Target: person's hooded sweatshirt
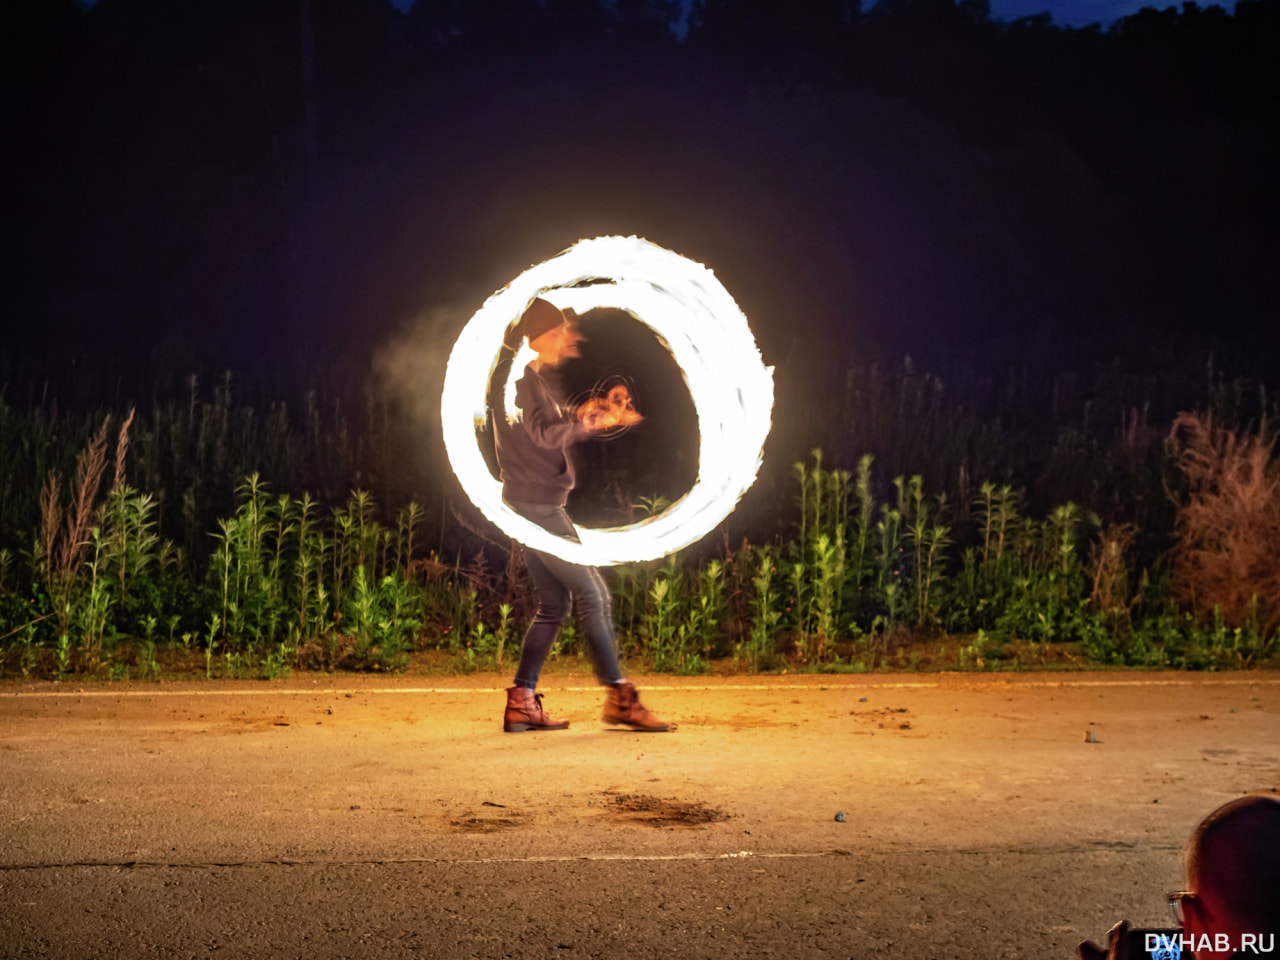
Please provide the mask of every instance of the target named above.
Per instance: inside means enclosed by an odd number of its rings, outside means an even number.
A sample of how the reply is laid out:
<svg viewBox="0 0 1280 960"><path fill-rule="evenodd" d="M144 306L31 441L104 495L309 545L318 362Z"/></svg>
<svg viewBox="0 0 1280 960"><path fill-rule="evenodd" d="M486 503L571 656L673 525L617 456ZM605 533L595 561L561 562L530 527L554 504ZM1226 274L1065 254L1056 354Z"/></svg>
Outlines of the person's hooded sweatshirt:
<svg viewBox="0 0 1280 960"><path fill-rule="evenodd" d="M555 384L530 364L516 384L516 405L522 417L511 425L500 413L495 415L495 450L503 484L503 499L512 502L526 502L564 506L575 482L574 469L567 451L574 443L588 436L587 429L565 405Z"/></svg>

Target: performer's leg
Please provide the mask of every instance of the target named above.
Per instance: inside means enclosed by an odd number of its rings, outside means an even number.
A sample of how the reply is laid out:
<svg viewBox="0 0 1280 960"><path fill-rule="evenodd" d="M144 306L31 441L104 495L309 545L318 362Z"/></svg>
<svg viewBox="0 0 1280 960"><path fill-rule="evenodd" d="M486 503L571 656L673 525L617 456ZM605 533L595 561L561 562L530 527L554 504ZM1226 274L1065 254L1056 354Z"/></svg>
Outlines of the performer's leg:
<svg viewBox="0 0 1280 960"><path fill-rule="evenodd" d="M550 555L527 549L525 555L530 574L539 593L539 612L543 608L544 586L549 598L554 595L548 582L554 581L570 593L577 606L583 635L598 681L608 687L604 712L604 722L642 731L667 731L675 727L650 712L641 703L634 684L622 678L618 662L610 593L600 573L594 568L571 563ZM579 538L564 508L552 505L511 503L517 511L550 532L574 541ZM525 674L525 658L538 652L538 644L546 641L536 665L539 670L549 651L559 625L567 611L567 606L558 609L559 618L549 635L535 633L538 617L528 632L535 642L531 645L527 636L516 684L531 677L536 685L537 669Z"/></svg>
<svg viewBox="0 0 1280 960"><path fill-rule="evenodd" d="M540 671L553 645L561 625L570 612L571 602L570 592L547 568L545 556L525 547L524 553L527 567L538 598L537 610L524 639L519 663L514 682L516 686L532 690L536 689Z"/></svg>
<svg viewBox="0 0 1280 960"><path fill-rule="evenodd" d="M525 548L526 563L539 596L539 611L526 639L526 649L530 648L530 639L538 628L544 605L554 608L555 584L570 594L577 607L581 634L598 680L603 684L614 684L623 679L618 664L616 635L613 627L611 597L607 585L597 569L565 561L552 555ZM524 516L550 532L571 541L578 542L577 532L563 507L543 504L513 503L513 507ZM550 650L560 623L570 608L566 600L553 629L534 638L536 643L546 642L535 667L539 668ZM526 654L522 654L521 669L516 678L517 685L531 677L536 684L537 668L526 674L524 668ZM533 648L535 656L539 648L535 644Z"/></svg>
<svg viewBox="0 0 1280 960"><path fill-rule="evenodd" d="M634 684L622 678L617 659L616 636L613 623L610 594L601 574L595 568L571 564L548 555L536 554L541 567L553 575L556 581L572 592L583 634L599 682L608 688L602 719L608 724L625 726L633 730L645 732L659 732L674 729L674 725L657 717L642 704ZM532 575L532 551L526 551L526 556L530 558Z"/></svg>
<svg viewBox="0 0 1280 960"><path fill-rule="evenodd" d="M540 671L553 644L560 626L569 611L571 603L569 593L549 572L534 551L526 550L526 561L538 595L538 608L524 641L514 684L508 689L503 729L507 732L522 732L566 729L570 721L552 717L543 708L541 694L535 692Z"/></svg>
<svg viewBox="0 0 1280 960"><path fill-rule="evenodd" d="M576 603L579 623L598 681L608 686L620 682L622 677L618 661L617 640L613 621L611 595L607 585L599 571L592 567L577 567L578 574L575 586L571 587Z"/></svg>

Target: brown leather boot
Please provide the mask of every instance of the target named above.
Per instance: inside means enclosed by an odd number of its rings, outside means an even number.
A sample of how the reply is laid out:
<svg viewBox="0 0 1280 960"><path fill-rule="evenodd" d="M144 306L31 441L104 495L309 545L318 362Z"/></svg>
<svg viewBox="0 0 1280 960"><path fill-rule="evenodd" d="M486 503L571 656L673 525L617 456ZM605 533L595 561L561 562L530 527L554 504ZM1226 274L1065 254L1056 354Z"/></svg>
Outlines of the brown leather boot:
<svg viewBox="0 0 1280 960"><path fill-rule="evenodd" d="M504 718L504 732L522 732L538 730L561 730L569 727L569 721L556 719L547 714L542 707L542 694L520 686L507 687L508 698Z"/></svg>
<svg viewBox="0 0 1280 960"><path fill-rule="evenodd" d="M634 684L628 680L623 680L608 687L603 714L603 719L606 724L626 726L637 732L661 732L674 729L675 725L661 720L641 704Z"/></svg>

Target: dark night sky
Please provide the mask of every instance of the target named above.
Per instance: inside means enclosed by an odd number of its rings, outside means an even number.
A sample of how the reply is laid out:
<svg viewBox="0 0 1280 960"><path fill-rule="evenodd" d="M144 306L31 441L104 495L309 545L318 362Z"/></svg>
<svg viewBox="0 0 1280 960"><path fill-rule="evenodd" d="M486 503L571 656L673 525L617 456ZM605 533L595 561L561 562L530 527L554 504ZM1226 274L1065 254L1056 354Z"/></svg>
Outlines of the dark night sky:
<svg viewBox="0 0 1280 960"><path fill-rule="evenodd" d="M712 265L753 319L773 362L806 360L837 375L849 361L910 355L934 367L950 361L1086 363L1117 353L1156 366L1171 342L1192 356L1214 337L1232 336L1258 364L1268 355L1253 333L1274 326L1276 113L1259 77L1270 76L1270 28L1230 32L1230 19L1159 14L1099 35L1000 24L1047 6L1058 22L1112 21L1136 3L994 0L989 23L975 24L962 5L901 3L902 21L870 17L835 48L788 4L735 4L782 19L777 27L721 21L684 45L580 31L564 18L545 29L519 0L494 1L519 17L441 27L420 20L389 24L379 0L316 0L316 150L311 156L300 82L298 5L192 0L182 5L97 0L76 54L30 57L18 127L23 150L8 229L10 290L34 319L21 329L27 340L82 345L87 357L162 355L169 366L328 361L336 355L363 366L393 332L425 315L457 319L521 269L588 235L634 232ZM1247 8L1265 28L1280 4L1266 0ZM10 354L37 355L14 338Z"/></svg>

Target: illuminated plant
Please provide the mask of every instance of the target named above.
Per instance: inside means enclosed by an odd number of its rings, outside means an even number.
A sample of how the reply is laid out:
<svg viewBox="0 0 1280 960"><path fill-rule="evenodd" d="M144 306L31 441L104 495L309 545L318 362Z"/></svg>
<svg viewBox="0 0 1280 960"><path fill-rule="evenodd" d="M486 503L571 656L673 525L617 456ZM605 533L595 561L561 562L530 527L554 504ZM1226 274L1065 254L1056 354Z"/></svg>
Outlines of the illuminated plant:
<svg viewBox="0 0 1280 960"><path fill-rule="evenodd" d="M820 661L823 657L827 644L836 640L840 592L843 585L843 542L832 543L828 534L819 534L811 546L814 574L812 587L809 592L809 613L806 618L813 628L810 638L811 645L805 652L806 658L812 662Z"/></svg>
<svg viewBox="0 0 1280 960"><path fill-rule="evenodd" d="M901 596L901 531L902 515L900 510L890 508L888 504L881 504L881 519L877 522L878 544L877 567L877 591L886 608L885 633L891 633L896 622ZM902 477L894 481L900 486Z"/></svg>
<svg viewBox="0 0 1280 960"><path fill-rule="evenodd" d="M158 680L160 676L160 668L156 660L156 645L153 640L147 639L140 644L135 653L135 661L138 668L139 679L145 679L150 676Z"/></svg>
<svg viewBox="0 0 1280 960"><path fill-rule="evenodd" d="M751 663L752 669L757 671L770 663L773 653L777 627L782 613L777 609L777 598L774 593L773 584L776 573L777 549L767 545L755 549L756 559L755 575L752 579L751 619L745 652Z"/></svg>
<svg viewBox="0 0 1280 960"><path fill-rule="evenodd" d="M205 652L206 666L206 679L212 679L211 664L214 651L219 644L218 639L222 625L221 619L217 613L211 613L206 628L206 648Z"/></svg>
<svg viewBox="0 0 1280 960"><path fill-rule="evenodd" d="M297 623L297 637L303 640L320 632L319 625L325 620L326 614L321 600L321 610L315 610L312 595L313 590L324 588L320 582L326 545L323 535L311 529L315 505L308 493L304 493L296 508L297 556L295 567L295 576L297 583L296 608L298 612Z"/></svg>
<svg viewBox="0 0 1280 960"><path fill-rule="evenodd" d="M410 562L414 552L416 531L422 521L424 514L418 503L412 501L398 512L397 517L395 569L403 576L408 574Z"/></svg>
<svg viewBox="0 0 1280 960"><path fill-rule="evenodd" d="M345 607L344 627L356 639L351 654L353 664L364 669L399 670L406 664L413 639L423 622L416 616L416 606L420 595L408 584L392 575L385 576L374 587L369 581L361 564L354 571L351 595Z"/></svg>
<svg viewBox="0 0 1280 960"><path fill-rule="evenodd" d="M720 636L722 623L726 614L725 579L725 565L720 559L710 559L697 576L697 592L686 605L687 613L685 621L681 626L686 638L679 655L679 672L690 673L703 670Z"/></svg>
<svg viewBox="0 0 1280 960"><path fill-rule="evenodd" d="M822 469L822 450L814 449L812 468L800 461L792 466L801 487L797 502L800 508L799 537L792 545L788 575L792 621L796 632L795 647L802 659L811 662L822 661L830 645L839 639L853 567L848 559L849 489L850 474L846 471Z"/></svg>
<svg viewBox="0 0 1280 960"><path fill-rule="evenodd" d="M914 582L918 626L925 626L934 619L934 606L930 603L931 589L945 576L946 552L951 543L950 527L934 521L946 512L946 494L939 495L934 506L930 506L925 497L921 476L915 475L905 486L905 513L908 518L906 540L912 545L912 578Z"/></svg>
<svg viewBox="0 0 1280 960"><path fill-rule="evenodd" d="M91 556L87 563L89 577L85 592L78 606L77 624L81 638L87 667L91 671L97 669L101 659L103 642L113 599L108 586L104 561L105 546L98 527L90 531Z"/></svg>
<svg viewBox="0 0 1280 960"><path fill-rule="evenodd" d="M856 612L863 605L865 584L872 573L870 566L871 537L873 530L872 522L875 510L875 501L871 489L871 475L872 455L866 454L859 460L854 488L858 503L858 514L855 522L855 530L850 544L848 585L851 593L851 609Z"/></svg>
<svg viewBox="0 0 1280 960"><path fill-rule="evenodd" d="M649 601L643 627L644 651L651 660L655 670L673 669L678 663L679 657L678 643L680 626L677 612L679 591L681 586L681 576L673 558L649 584L648 593Z"/></svg>
<svg viewBox="0 0 1280 960"><path fill-rule="evenodd" d="M648 586L654 572L659 565L655 560L614 565L609 579L620 637L620 646L633 646L638 650L643 641L638 631L638 625L643 621L647 600ZM638 515L643 519L654 517L670 506L670 501L659 493L651 497L640 496L630 507L632 517Z"/></svg>
<svg viewBox="0 0 1280 960"><path fill-rule="evenodd" d="M499 608L500 621L497 636L496 668L501 671L503 667L503 661L504 649L507 641L511 623L512 607L510 603L502 603Z"/></svg>

